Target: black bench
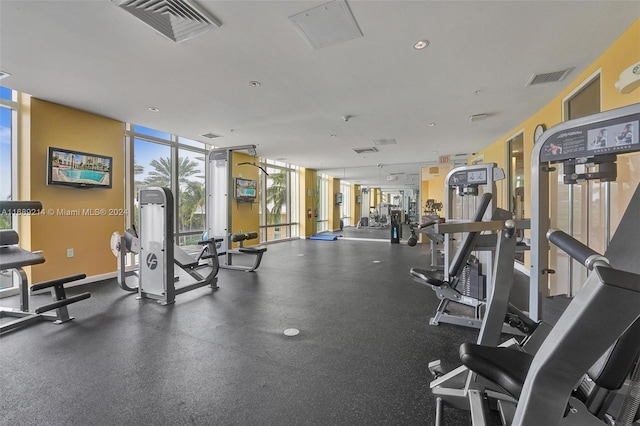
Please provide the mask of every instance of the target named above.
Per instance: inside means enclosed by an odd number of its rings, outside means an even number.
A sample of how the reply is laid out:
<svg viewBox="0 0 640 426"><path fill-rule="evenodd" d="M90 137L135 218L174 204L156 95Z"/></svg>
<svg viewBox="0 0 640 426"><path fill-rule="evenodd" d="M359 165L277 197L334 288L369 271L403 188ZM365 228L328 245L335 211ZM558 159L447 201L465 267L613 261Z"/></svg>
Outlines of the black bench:
<svg viewBox="0 0 640 426"><path fill-rule="evenodd" d="M35 284L30 288L34 291L52 288L53 302L36 308L34 312L29 312L29 289L27 276L23 269L24 267L45 263L45 258L39 254L30 252L19 247L19 235L13 230L0 230L0 270L15 270L19 277L20 305L19 309L0 307L0 317L14 317L18 319L0 326L0 335L39 320L50 320L57 324L72 320L68 312L67 306L90 297L90 293L83 293L67 298L64 285L71 282L86 278L86 274L79 274ZM25 201L1 201L0 206L0 213L9 214L34 214L42 210L41 202ZM45 314L51 310L56 310L55 314Z"/></svg>

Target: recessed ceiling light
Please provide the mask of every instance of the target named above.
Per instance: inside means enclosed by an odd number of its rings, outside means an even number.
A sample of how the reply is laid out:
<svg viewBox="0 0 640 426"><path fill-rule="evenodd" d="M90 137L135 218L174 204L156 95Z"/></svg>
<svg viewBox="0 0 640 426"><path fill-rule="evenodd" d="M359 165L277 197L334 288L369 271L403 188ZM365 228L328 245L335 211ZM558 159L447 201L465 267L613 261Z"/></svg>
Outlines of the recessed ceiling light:
<svg viewBox="0 0 640 426"><path fill-rule="evenodd" d="M7 77L11 76L11 74L0 70L0 79L3 79Z"/></svg>
<svg viewBox="0 0 640 426"><path fill-rule="evenodd" d="M432 127L436 126L436 123L432 122L427 125L430 127Z"/></svg>
<svg viewBox="0 0 640 426"><path fill-rule="evenodd" d="M258 81L250 81L249 84L252 87L258 87L262 84Z"/></svg>
<svg viewBox="0 0 640 426"><path fill-rule="evenodd" d="M420 40L416 42L413 47L417 50L421 50L429 46L430 42L427 40Z"/></svg>
<svg viewBox="0 0 640 426"><path fill-rule="evenodd" d="M330 137L335 138L338 136L335 134L331 134Z"/></svg>
<svg viewBox="0 0 640 426"><path fill-rule="evenodd" d="M159 112L160 110L159 108L155 107L149 107L148 110L152 112Z"/></svg>

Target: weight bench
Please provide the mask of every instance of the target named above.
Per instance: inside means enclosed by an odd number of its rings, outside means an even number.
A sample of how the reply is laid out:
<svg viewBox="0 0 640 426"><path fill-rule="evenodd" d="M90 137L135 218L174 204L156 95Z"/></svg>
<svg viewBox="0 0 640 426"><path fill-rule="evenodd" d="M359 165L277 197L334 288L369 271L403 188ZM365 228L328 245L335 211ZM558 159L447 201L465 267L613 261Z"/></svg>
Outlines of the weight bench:
<svg viewBox="0 0 640 426"><path fill-rule="evenodd" d="M244 241L258 238L258 232L250 232L248 233L235 233L230 235L231 242L238 242L240 246L236 249L228 249L225 254L226 256L226 264L220 265L223 268L227 269L242 270L248 272L255 271L260 265L263 255L267 250L267 248L259 246L255 247L243 247ZM233 264L233 255L248 255L256 257L254 261L250 266L238 265Z"/></svg>
<svg viewBox="0 0 640 426"><path fill-rule="evenodd" d="M209 253L203 248L197 257L192 256L186 252L179 246L174 244L174 263L196 280L193 288L200 287L206 285L210 285L213 290L218 288L216 276L219 270L218 256L217 252L213 253ZM212 266L200 264L200 260L206 260L213 259L213 266L205 278L196 269L206 266ZM213 247L215 250L215 244L221 242L221 239L214 239L211 241L204 240L197 243L204 247Z"/></svg>
<svg viewBox="0 0 640 426"><path fill-rule="evenodd" d="M48 320L58 324L64 323L73 319L69 314L67 306L90 297L90 293L86 292L72 297L66 297L64 284L86 278L86 274L79 274L35 284L30 288L34 291L50 288L54 302L36 308L34 312L29 312L29 289L27 276L23 268L29 266L45 263L45 258L39 254L30 252L19 247L19 235L13 230L0 230L0 270L15 270L19 277L20 309L0 307L0 318L7 317L13 317L17 319L0 326L0 335L41 320ZM4 213L8 212L13 214L28 211L34 213L41 210L43 205L39 202L0 201L0 210ZM55 314L47 314L51 310L55 310Z"/></svg>

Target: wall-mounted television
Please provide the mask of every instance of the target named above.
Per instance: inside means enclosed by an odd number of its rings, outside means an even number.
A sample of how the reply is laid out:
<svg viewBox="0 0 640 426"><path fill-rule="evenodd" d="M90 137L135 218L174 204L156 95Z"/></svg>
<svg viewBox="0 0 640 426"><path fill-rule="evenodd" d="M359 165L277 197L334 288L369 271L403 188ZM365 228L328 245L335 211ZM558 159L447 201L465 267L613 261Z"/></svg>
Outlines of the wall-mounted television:
<svg viewBox="0 0 640 426"><path fill-rule="evenodd" d="M235 178L235 198L237 202L254 202L257 197L257 181L253 180L245 179L237 177L239 178Z"/></svg>
<svg viewBox="0 0 640 426"><path fill-rule="evenodd" d="M339 192L338 191L335 195L336 204L339 205L341 205L343 202L343 193Z"/></svg>
<svg viewBox="0 0 640 426"><path fill-rule="evenodd" d="M48 151L47 168L47 185L59 185L83 188L112 188L112 181L113 161L112 157L107 156L52 147L49 147Z"/></svg>

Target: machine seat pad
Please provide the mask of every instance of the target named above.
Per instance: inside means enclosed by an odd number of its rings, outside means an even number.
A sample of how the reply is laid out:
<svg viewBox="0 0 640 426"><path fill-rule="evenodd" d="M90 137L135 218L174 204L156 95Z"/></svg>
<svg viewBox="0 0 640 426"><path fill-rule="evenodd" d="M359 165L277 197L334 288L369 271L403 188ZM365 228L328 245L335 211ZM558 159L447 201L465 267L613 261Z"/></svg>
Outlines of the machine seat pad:
<svg viewBox="0 0 640 426"><path fill-rule="evenodd" d="M267 247L240 247L242 248L238 248L238 252L242 253L251 254L256 254L263 253L267 251Z"/></svg>
<svg viewBox="0 0 640 426"><path fill-rule="evenodd" d="M4 270L21 268L27 266L44 263L45 259L40 255L32 253L17 246L2 246L0 249L0 270Z"/></svg>
<svg viewBox="0 0 640 426"><path fill-rule="evenodd" d="M420 268L411 268L410 273L413 276L430 285L440 287L444 285L448 284L444 279L444 275L438 271L434 271Z"/></svg>
<svg viewBox="0 0 640 426"><path fill-rule="evenodd" d="M198 266L198 260L190 255L177 245L174 245L174 260L176 264L180 267L184 269L192 269Z"/></svg>
<svg viewBox="0 0 640 426"><path fill-rule="evenodd" d="M516 349L504 347L493 347L480 345L472 343L465 343L460 346L459 352L462 363L472 371L492 381L500 386L515 398L519 399L529 369L533 359L533 355Z"/></svg>

